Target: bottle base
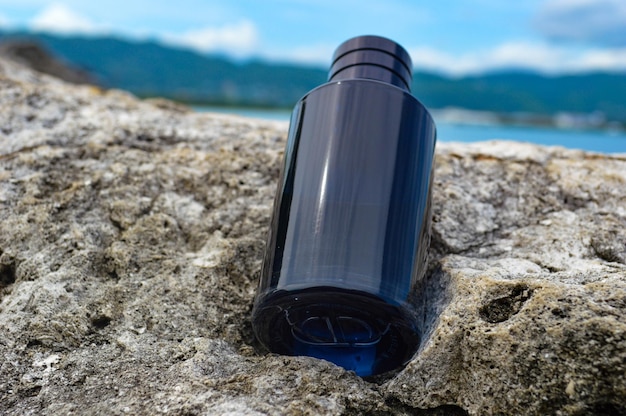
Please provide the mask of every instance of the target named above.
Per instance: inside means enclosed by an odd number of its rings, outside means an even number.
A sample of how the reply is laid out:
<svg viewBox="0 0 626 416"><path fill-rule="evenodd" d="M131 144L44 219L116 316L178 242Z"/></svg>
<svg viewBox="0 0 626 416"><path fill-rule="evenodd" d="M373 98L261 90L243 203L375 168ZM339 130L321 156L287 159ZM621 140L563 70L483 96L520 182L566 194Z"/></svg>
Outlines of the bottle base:
<svg viewBox="0 0 626 416"><path fill-rule="evenodd" d="M381 374L397 369L409 361L419 346L420 339L416 318L407 308L400 305L392 305L373 295L363 292L332 287L316 287L294 291L277 291L263 296L254 307L252 322L257 338L270 351L286 355L303 355L327 360L354 372L361 377Z"/></svg>

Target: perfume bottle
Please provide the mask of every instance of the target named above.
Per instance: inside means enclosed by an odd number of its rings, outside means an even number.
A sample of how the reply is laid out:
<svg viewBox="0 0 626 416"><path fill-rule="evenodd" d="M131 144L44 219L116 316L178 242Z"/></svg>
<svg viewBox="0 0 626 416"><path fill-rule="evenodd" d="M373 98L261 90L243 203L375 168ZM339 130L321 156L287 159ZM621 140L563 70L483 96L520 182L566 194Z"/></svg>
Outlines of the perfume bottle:
<svg viewBox="0 0 626 416"><path fill-rule="evenodd" d="M335 52L328 82L307 93L296 105L293 111L261 276L252 315L253 330L260 343L272 352L289 355L304 355L325 359L363 376L377 375L399 368L410 360L420 344L419 284L424 275L430 235L430 211L432 170L436 133L435 125L429 112L410 92L412 65L408 52L390 39L374 36L360 36L344 42Z"/></svg>

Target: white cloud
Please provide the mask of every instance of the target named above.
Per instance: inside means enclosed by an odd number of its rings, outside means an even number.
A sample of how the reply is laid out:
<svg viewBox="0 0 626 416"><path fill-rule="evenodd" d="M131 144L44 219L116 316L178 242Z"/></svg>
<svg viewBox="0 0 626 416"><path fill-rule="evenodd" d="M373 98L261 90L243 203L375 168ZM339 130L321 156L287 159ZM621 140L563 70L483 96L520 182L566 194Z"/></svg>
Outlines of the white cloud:
<svg viewBox="0 0 626 416"><path fill-rule="evenodd" d="M520 41L503 42L492 48L458 54L449 53L429 46L419 46L408 48L416 71L427 71L440 72L455 76L461 76L499 70L518 69L536 71L548 74L569 73L592 71L626 71L626 48L572 48L565 45L556 45L546 42ZM286 51L275 51L263 54L264 58L274 61L293 62L328 67L337 44L317 44L304 47L297 47Z"/></svg>
<svg viewBox="0 0 626 416"><path fill-rule="evenodd" d="M296 47L283 54L283 60L287 60L305 64L313 64L330 65L333 53L337 46L338 45L324 44L317 44L299 47Z"/></svg>
<svg viewBox="0 0 626 416"><path fill-rule="evenodd" d="M227 53L234 56L247 56L255 53L259 42L259 38L258 31L254 23L248 20L243 20L236 23L217 27L209 27L187 31L181 34L169 34L162 36L165 42L173 45L189 47L202 52L214 52L218 51Z"/></svg>
<svg viewBox="0 0 626 416"><path fill-rule="evenodd" d="M626 1L622 0L548 0L539 10L534 20L534 26L543 35L552 40L562 40L612 46L626 46Z"/></svg>
<svg viewBox="0 0 626 416"><path fill-rule="evenodd" d="M576 64L580 70L594 69L611 71L615 70L619 70L623 71L626 70L626 47L613 50L592 50L584 54L577 60Z"/></svg>
<svg viewBox="0 0 626 416"><path fill-rule="evenodd" d="M32 30L65 34L76 33L94 33L104 31L103 26L97 24L88 18L72 10L63 4L55 3L46 7L31 20L29 25Z"/></svg>
<svg viewBox="0 0 626 416"><path fill-rule="evenodd" d="M556 73L601 70L615 71L620 70L626 70L626 48L600 48L585 50L575 50L563 46L541 43L519 41L504 43L491 49L457 55L441 52L428 47L414 47L410 51L416 70L432 70L444 72L453 75L463 75L501 69L526 69L540 71L546 73Z"/></svg>

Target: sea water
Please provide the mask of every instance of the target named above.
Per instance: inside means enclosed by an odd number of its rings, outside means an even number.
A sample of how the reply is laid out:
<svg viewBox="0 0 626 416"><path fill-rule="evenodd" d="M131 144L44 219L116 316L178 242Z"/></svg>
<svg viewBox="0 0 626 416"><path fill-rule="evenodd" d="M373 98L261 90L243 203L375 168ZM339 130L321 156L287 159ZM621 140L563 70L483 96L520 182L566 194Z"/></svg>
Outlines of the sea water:
<svg viewBox="0 0 626 416"><path fill-rule="evenodd" d="M592 130L580 130L544 127L488 124L454 123L444 120L438 120L436 112L434 116L437 127L437 142L474 142L492 140L508 140L532 143L549 146L561 146L567 148L584 150L605 153L626 153L626 131ZM286 110L258 109L227 107L193 107L197 111L226 113L268 120L289 122L290 112Z"/></svg>

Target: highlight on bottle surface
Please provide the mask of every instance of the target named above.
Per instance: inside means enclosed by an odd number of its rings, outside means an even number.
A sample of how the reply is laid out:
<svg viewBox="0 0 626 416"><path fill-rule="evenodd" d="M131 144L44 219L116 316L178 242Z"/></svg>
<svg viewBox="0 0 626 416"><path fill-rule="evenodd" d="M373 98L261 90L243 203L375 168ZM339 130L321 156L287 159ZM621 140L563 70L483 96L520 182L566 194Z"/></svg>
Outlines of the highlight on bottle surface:
<svg viewBox="0 0 626 416"><path fill-rule="evenodd" d="M420 297L419 287L424 275L430 235L430 207L433 157L436 138L435 123L427 110L411 93L412 62L406 50L391 40L375 36L361 36L346 41L337 48L329 74L329 81L306 94L296 105L293 111L281 175L279 181L261 277L252 314L253 329L260 343L270 351L281 354L311 356L327 360L363 376L376 375L398 369L410 360L420 344L421 321L416 306Z"/></svg>

